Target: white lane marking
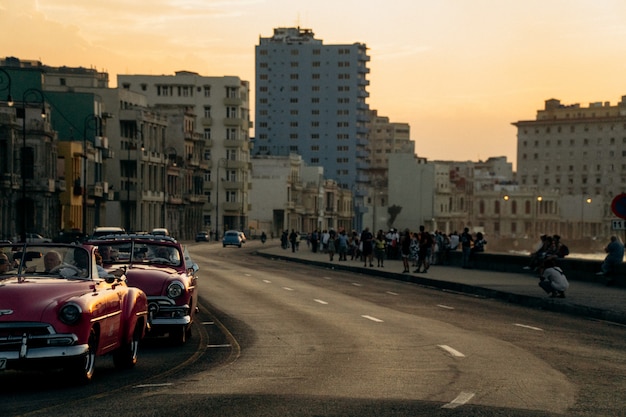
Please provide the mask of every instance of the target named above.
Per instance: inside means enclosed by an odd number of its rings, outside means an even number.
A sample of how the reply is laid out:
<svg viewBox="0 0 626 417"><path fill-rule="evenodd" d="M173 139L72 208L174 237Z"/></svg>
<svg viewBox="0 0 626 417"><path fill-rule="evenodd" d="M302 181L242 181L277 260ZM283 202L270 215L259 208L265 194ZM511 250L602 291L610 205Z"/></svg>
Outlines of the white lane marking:
<svg viewBox="0 0 626 417"><path fill-rule="evenodd" d="M245 273L242 275L249 277L253 275L246 273Z"/></svg>
<svg viewBox="0 0 626 417"><path fill-rule="evenodd" d="M442 406L442 408L450 409L459 407L460 406L465 404L474 397L475 394L470 392L461 392L454 400L449 403Z"/></svg>
<svg viewBox="0 0 626 417"><path fill-rule="evenodd" d="M396 296L399 294L391 291L390 291L386 291L387 294Z"/></svg>
<svg viewBox="0 0 626 417"><path fill-rule="evenodd" d="M465 357L465 355L458 351L454 349L449 346L445 345L439 345L437 346L451 354L452 356L459 357Z"/></svg>
<svg viewBox="0 0 626 417"><path fill-rule="evenodd" d="M328 304L328 302L318 299L314 299L314 301L321 304L326 305Z"/></svg>
<svg viewBox="0 0 626 417"><path fill-rule="evenodd" d="M283 287L284 290L289 291L293 291L293 289L288 287Z"/></svg>
<svg viewBox="0 0 626 417"><path fill-rule="evenodd" d="M363 285L359 283L354 283L353 281L352 285L355 286L360 287Z"/></svg>
<svg viewBox="0 0 626 417"><path fill-rule="evenodd" d="M134 386L133 388L140 388L155 387L159 387L170 386L174 384L172 383L162 383L158 384L142 384Z"/></svg>
<svg viewBox="0 0 626 417"><path fill-rule="evenodd" d="M537 327L516 323L513 325L520 327L529 329L539 331L545 331L542 329Z"/></svg>
<svg viewBox="0 0 626 417"><path fill-rule="evenodd" d="M452 310L454 310L454 307L444 305L440 304L436 305L441 308Z"/></svg>
<svg viewBox="0 0 626 417"><path fill-rule="evenodd" d="M229 344L221 344L217 345L207 345L207 348L218 348L233 347Z"/></svg>
<svg viewBox="0 0 626 417"><path fill-rule="evenodd" d="M330 277L324 276L326 277L322 277L327 280L332 280L332 278Z"/></svg>
<svg viewBox="0 0 626 417"><path fill-rule="evenodd" d="M214 325L215 323L211 321L207 322L204 322L201 324L206 325Z"/></svg>
<svg viewBox="0 0 626 417"><path fill-rule="evenodd" d="M362 317L375 322L384 322L383 320L367 315L363 315L360 317Z"/></svg>
<svg viewBox="0 0 626 417"><path fill-rule="evenodd" d="M269 280L263 280L264 283L268 283L268 284L272 282Z"/></svg>

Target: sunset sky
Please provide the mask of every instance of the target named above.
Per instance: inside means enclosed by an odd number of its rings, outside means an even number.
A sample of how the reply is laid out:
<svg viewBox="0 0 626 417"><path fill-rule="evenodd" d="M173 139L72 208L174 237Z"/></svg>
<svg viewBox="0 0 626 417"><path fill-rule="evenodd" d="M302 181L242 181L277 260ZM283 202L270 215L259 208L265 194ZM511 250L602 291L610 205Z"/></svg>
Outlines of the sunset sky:
<svg viewBox="0 0 626 417"><path fill-rule="evenodd" d="M546 99L555 98L566 104L606 101L616 104L626 92L626 0L319 0L0 0L0 56L12 56L27 60L39 60L50 66L81 66L108 72L114 88L117 74L171 74L179 70L194 71L206 76L236 75L254 84L254 48L260 37L270 37L276 27L309 27L326 44L366 43L370 54L370 107L395 122L409 122L417 154L428 159L474 160L503 155L516 164L516 130L510 123L534 118Z"/></svg>

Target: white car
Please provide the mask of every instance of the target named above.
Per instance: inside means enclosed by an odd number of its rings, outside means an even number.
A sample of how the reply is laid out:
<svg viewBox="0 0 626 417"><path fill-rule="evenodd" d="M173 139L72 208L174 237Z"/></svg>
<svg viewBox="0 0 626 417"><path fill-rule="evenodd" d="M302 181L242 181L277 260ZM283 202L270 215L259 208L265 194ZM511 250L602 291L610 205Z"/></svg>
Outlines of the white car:
<svg viewBox="0 0 626 417"><path fill-rule="evenodd" d="M26 233L26 242L29 243L50 243L52 240L35 233Z"/></svg>

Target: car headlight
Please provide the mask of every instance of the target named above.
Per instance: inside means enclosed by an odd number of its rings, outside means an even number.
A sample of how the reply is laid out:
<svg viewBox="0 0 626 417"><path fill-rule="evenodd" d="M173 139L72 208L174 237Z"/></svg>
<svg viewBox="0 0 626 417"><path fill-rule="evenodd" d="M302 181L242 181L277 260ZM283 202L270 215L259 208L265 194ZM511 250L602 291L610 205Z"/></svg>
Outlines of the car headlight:
<svg viewBox="0 0 626 417"><path fill-rule="evenodd" d="M179 297L183 294L184 290L184 289L183 285L179 282L173 282L168 286L167 291L167 296L170 298L174 299Z"/></svg>
<svg viewBox="0 0 626 417"><path fill-rule="evenodd" d="M77 305L73 303L69 303L62 307L59 313L59 318L62 323L69 325L74 325L78 323L80 319L82 313L82 309Z"/></svg>

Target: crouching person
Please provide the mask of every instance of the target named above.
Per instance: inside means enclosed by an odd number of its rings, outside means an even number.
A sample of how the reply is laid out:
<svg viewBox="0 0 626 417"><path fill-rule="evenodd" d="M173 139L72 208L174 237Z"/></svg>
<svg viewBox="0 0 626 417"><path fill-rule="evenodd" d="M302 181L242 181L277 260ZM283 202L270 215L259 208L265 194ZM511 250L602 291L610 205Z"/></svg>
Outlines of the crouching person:
<svg viewBox="0 0 626 417"><path fill-rule="evenodd" d="M552 298L558 297L559 298L565 298L565 292L569 287L569 283L565 275L560 267L556 266L555 260L550 258L545 260L544 265L544 269L540 278L539 286L545 290Z"/></svg>

